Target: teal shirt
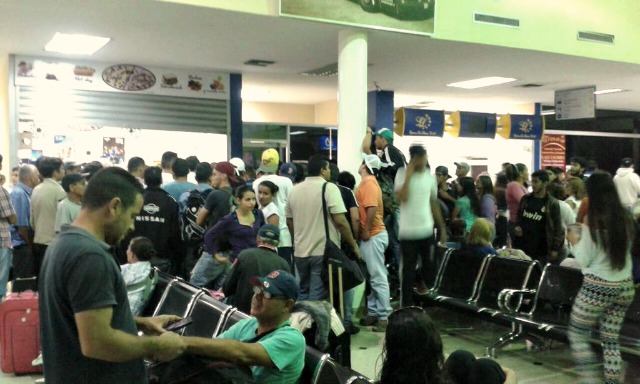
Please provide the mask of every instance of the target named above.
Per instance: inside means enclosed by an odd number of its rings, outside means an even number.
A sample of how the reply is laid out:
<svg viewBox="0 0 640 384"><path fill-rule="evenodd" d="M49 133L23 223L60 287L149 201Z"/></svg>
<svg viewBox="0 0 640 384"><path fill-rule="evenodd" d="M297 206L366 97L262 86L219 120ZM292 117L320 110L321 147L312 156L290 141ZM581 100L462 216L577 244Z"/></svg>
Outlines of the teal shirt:
<svg viewBox="0 0 640 384"><path fill-rule="evenodd" d="M279 325L277 330L267 335L258 341L265 349L274 364L277 368L273 368L258 366L250 366L255 383L271 383L294 384L298 382L304 366L305 346L305 340L301 333L296 329L290 326L288 320ZM244 342L255 338L258 326L256 318L251 318L239 322L218 337L220 339L231 339Z"/></svg>
<svg viewBox="0 0 640 384"><path fill-rule="evenodd" d="M478 217L472 212L470 200L466 195L462 197L457 199L456 202L456 207L458 207L460 211L460 218L464 220L466 224L466 231L470 231L471 227L475 221Z"/></svg>

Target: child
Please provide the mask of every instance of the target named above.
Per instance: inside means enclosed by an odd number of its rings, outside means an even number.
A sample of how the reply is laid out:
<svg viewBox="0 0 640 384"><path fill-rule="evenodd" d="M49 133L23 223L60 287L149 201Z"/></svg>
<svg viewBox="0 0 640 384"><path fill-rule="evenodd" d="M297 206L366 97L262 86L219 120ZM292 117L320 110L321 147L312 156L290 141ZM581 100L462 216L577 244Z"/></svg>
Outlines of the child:
<svg viewBox="0 0 640 384"><path fill-rule="evenodd" d="M126 284L129 303L131 311L134 316L139 316L144 308L145 301L150 295L153 288L153 279L151 276L151 264L149 260L154 256L156 252L150 239L143 237L135 237L130 241L129 246L126 252L128 264L121 265L121 273Z"/></svg>
<svg viewBox="0 0 640 384"><path fill-rule="evenodd" d="M82 200L86 186L86 182L83 176L79 174L69 174L64 176L61 183L64 190L67 193L67 197L58 203L58 207L56 216L55 231L58 234L62 225L70 224L73 222L80 212Z"/></svg>

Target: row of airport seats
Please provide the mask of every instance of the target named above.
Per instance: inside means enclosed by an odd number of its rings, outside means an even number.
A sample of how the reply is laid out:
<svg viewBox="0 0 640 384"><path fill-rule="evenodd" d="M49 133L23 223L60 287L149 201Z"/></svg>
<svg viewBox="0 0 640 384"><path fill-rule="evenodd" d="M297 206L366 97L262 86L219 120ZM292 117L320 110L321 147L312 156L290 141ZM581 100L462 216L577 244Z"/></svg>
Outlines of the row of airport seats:
<svg viewBox="0 0 640 384"><path fill-rule="evenodd" d="M433 305L464 312L477 318L510 327L510 331L492 344L486 347L486 356L495 357L498 349L517 340L527 339L541 341L554 340L566 343L569 318L573 302L581 286L583 277L581 270L550 264L543 267L536 261L515 259L490 255L484 256L460 250L446 249L441 248L437 249L439 265L438 272L431 284L431 288L426 295L416 295L416 301L422 305ZM628 311L623 324L620 340L621 349L624 360L636 364L640 363L640 290L636 289L635 299ZM599 344L598 330L594 329L591 337L593 344Z"/></svg>
<svg viewBox="0 0 640 384"><path fill-rule="evenodd" d="M213 338L222 333L241 320L249 318L249 316L236 308L214 299L207 290L193 286L179 277L173 277L154 268L154 272L158 274L158 281L142 314L144 316L156 316L168 314L184 317L191 316L193 321L190 325L182 329L181 335L198 337ZM302 384L314 384L318 383L327 384L355 384L372 383L369 379L347 367L341 366L328 353L324 353L310 346L306 346L305 365L300 382Z"/></svg>

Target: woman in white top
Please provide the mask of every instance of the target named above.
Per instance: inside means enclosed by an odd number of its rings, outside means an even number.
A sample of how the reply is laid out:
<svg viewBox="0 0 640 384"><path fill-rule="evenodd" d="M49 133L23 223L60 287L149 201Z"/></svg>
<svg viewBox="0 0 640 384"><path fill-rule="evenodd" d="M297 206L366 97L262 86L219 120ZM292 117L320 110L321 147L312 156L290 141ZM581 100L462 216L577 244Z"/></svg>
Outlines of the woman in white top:
<svg viewBox="0 0 640 384"><path fill-rule="evenodd" d="M602 383L602 372L599 371L598 360L589 343L591 330L599 323L600 335L604 357L604 383L618 383L622 364L618 343L620 330L627 310L634 298L634 289L631 273L632 269L630 247L633 235L633 226L630 218L621 204L610 174L603 172L596 172L589 177L586 184L589 201L588 214L585 218L580 239L575 230L569 232L568 239L574 246L572 251L584 274L583 284L575 300L571 314L568 334L574 359L582 376L581 383Z"/></svg>
<svg viewBox="0 0 640 384"><path fill-rule="evenodd" d="M279 189L277 185L270 181L264 181L259 184L258 191L258 202L267 223L280 227L280 218L284 216L279 210L273 200Z"/></svg>
<svg viewBox="0 0 640 384"><path fill-rule="evenodd" d="M578 177L571 177L564 183L565 189L565 193L568 197L564 200L573 210L576 215L577 215L579 209L582 201L585 195L584 190L584 183L582 179Z"/></svg>

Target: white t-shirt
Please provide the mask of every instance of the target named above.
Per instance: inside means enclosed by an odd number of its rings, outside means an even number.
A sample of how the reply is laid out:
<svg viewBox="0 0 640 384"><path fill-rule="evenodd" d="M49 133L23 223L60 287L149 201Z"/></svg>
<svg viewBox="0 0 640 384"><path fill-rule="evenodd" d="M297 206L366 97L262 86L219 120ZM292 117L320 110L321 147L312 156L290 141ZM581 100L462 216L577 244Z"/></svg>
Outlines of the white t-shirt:
<svg viewBox="0 0 640 384"><path fill-rule="evenodd" d="M273 201L262 209L263 214L266 222L268 222L268 218L274 214L278 215L279 221L278 228L279 226L280 232L279 247L287 246L291 246L291 239L286 222L286 218L284 212L277 207ZM289 245L282 245L283 237L289 241Z"/></svg>
<svg viewBox="0 0 640 384"><path fill-rule="evenodd" d="M280 242L279 247L291 247L292 243L291 236L286 225L286 218L284 214L288 196L293 188L293 185L290 179L286 177L273 174L264 175L254 181L252 186L257 198L258 194L258 186L264 181L271 181L279 188L278 192L273 196L273 202L279 210L280 220ZM267 217L266 212L265 214L265 220Z"/></svg>
<svg viewBox="0 0 640 384"><path fill-rule="evenodd" d="M434 176L426 169L422 172L414 172L411 178L408 192L409 196L407 201L400 204L400 208L399 231L398 236L400 240L415 240L428 238L434 236L434 219L432 214L430 201L432 197L437 199L437 182ZM404 184L406 175L406 167L398 169L394 183L396 192L401 190Z"/></svg>

